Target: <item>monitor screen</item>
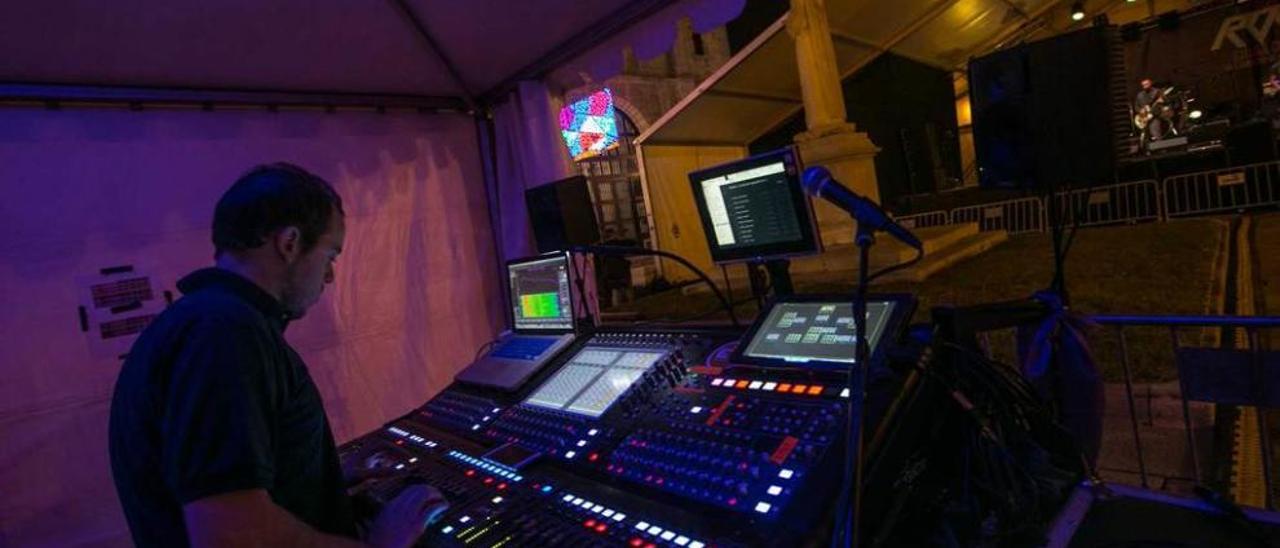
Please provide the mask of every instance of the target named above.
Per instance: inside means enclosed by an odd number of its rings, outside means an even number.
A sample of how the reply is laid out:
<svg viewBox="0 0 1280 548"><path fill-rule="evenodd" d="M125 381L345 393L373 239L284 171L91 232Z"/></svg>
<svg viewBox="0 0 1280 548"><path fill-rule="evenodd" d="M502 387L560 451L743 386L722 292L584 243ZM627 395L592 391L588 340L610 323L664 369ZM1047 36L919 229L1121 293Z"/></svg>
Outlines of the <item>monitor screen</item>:
<svg viewBox="0 0 1280 548"><path fill-rule="evenodd" d="M800 167L794 148L787 148L689 174L695 200L713 260L719 263L816 253L820 250L820 244L814 229L809 202L799 183Z"/></svg>
<svg viewBox="0 0 1280 548"><path fill-rule="evenodd" d="M834 302L777 302L755 332L742 355L746 357L798 364L817 362L836 364L855 364L855 330L851 302ZM867 333L870 350L874 351L892 315L895 303L891 301L870 301L867 305Z"/></svg>
<svg viewBox="0 0 1280 548"><path fill-rule="evenodd" d="M661 351L637 350L592 346L586 346L558 371L538 388L525 402L530 405L559 410L592 417L599 417L656 363L665 355Z"/></svg>
<svg viewBox="0 0 1280 548"><path fill-rule="evenodd" d="M568 256L565 252L545 257L512 262L508 264L508 271L514 328L519 331L530 330L570 330L573 326L573 313L569 274Z"/></svg>

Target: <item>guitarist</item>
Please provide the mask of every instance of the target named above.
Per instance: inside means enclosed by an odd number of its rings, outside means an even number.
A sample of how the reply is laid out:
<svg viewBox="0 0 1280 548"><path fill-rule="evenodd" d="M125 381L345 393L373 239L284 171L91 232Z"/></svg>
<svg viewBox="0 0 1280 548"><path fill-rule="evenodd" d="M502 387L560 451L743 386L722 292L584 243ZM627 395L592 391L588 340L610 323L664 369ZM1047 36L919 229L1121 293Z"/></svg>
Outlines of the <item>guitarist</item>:
<svg viewBox="0 0 1280 548"><path fill-rule="evenodd" d="M1134 105L1135 116L1134 121L1141 134L1141 149L1145 151L1147 143L1163 138L1163 129L1157 119L1156 112L1164 98L1162 90L1154 87L1153 82L1150 78L1143 78L1140 82L1140 89L1135 96Z"/></svg>

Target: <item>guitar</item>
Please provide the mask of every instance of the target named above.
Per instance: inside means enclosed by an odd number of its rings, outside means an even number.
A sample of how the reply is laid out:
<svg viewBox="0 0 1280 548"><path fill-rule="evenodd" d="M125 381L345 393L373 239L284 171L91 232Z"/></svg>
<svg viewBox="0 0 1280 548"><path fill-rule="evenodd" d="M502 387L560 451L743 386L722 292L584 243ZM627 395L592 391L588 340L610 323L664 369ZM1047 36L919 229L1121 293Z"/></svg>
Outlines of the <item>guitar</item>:
<svg viewBox="0 0 1280 548"><path fill-rule="evenodd" d="M1164 105L1166 95L1172 93L1175 88L1172 86L1161 90L1157 90L1156 98L1150 104L1139 107L1134 114L1133 122L1138 130L1144 130L1150 121L1155 115L1157 107Z"/></svg>

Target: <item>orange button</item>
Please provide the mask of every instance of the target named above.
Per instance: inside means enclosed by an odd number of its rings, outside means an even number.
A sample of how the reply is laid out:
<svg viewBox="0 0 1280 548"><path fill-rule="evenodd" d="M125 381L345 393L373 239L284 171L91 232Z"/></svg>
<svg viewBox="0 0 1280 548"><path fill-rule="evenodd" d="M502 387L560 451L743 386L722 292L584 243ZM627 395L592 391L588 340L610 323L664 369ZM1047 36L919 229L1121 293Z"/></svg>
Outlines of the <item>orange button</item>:
<svg viewBox="0 0 1280 548"><path fill-rule="evenodd" d="M790 383L783 383L778 385L777 390L777 391L782 392L789 392L792 386Z"/></svg>
<svg viewBox="0 0 1280 548"><path fill-rule="evenodd" d="M808 389L808 395L819 395L823 391L823 387L819 385L815 385Z"/></svg>
<svg viewBox="0 0 1280 548"><path fill-rule="evenodd" d="M808 389L808 385L798 384L793 387L792 392L798 394L802 394Z"/></svg>
<svg viewBox="0 0 1280 548"><path fill-rule="evenodd" d="M744 389L748 386L749 382L746 380L739 380L734 387L740 389Z"/></svg>

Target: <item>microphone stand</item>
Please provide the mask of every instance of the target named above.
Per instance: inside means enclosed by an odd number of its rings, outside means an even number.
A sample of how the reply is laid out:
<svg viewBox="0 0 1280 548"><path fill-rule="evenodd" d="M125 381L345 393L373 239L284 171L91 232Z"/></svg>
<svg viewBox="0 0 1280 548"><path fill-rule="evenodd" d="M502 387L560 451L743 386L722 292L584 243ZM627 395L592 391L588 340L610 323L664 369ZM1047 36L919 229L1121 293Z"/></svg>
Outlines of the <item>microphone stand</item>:
<svg viewBox="0 0 1280 548"><path fill-rule="evenodd" d="M863 473L865 458L864 426L866 411L867 387L869 376L870 348L866 339L866 315L871 246L875 243L874 228L865 223L856 221L855 243L859 249L858 283L852 305L855 330L855 370L850 371L847 382L850 400L846 405L846 439L844 473L844 485L850 486L851 492L841 493L841 502L837 515L839 536L845 539L844 546L858 547L862 533L861 520L862 511Z"/></svg>

